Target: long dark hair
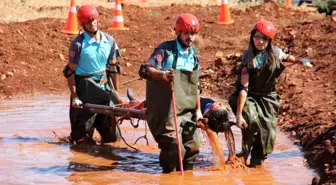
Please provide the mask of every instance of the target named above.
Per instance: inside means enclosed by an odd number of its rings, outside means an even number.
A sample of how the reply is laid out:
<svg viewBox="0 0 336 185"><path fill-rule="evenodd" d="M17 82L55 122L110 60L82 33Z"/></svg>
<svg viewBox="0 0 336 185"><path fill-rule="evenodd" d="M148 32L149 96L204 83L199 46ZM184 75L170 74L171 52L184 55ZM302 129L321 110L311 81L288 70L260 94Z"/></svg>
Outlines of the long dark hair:
<svg viewBox="0 0 336 185"><path fill-rule="evenodd" d="M265 62L269 62L269 66L270 70L274 70L275 69L280 68L280 62L278 58L275 54L273 45L272 44L272 39L270 39L266 48L265 47L265 51L267 54L267 61ZM258 53L262 52L255 47L254 43L253 38L257 30L253 30L251 33L250 37L250 41L248 49L248 56L247 60L248 64L248 68L254 68L254 65L253 60Z"/></svg>

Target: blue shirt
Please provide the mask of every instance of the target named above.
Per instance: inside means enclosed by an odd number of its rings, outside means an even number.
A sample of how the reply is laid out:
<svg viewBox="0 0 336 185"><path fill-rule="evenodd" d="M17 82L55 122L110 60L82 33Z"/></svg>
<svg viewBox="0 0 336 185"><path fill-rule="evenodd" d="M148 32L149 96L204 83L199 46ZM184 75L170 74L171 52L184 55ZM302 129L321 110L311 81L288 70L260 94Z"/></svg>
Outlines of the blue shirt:
<svg viewBox="0 0 336 185"><path fill-rule="evenodd" d="M100 33L101 37L101 39L99 43L98 43L91 37L85 32L84 35L84 39L82 43L82 47L75 73L78 75L87 75L101 72L106 70L106 66L109 59L110 59L110 55L112 46L104 34Z"/></svg>
<svg viewBox="0 0 336 185"><path fill-rule="evenodd" d="M98 74L106 70L106 66L109 61L118 57L120 57L119 49L113 37L100 31L98 31L101 37L99 44L85 32L77 37L71 42L69 52L69 63L73 63L77 65L76 69L75 71L76 75L87 75L91 76L91 78L97 82L104 80L104 75ZM105 90L105 85L98 83L101 88Z"/></svg>
<svg viewBox="0 0 336 185"><path fill-rule="evenodd" d="M148 61L149 64L159 70L166 71L170 68L173 68L174 56L170 46L166 45L168 42L164 43L160 44L154 51ZM185 71L189 71L191 72L195 70L195 66L199 70L198 60L194 59L197 57L195 52L191 46L188 51L185 51L177 40L173 40L173 42L176 42L177 55L176 68L178 70ZM169 41L170 45L172 41Z"/></svg>
<svg viewBox="0 0 336 185"><path fill-rule="evenodd" d="M256 67L260 67L264 66L264 64L267 58L267 53L265 52L263 53L257 54L256 57Z"/></svg>
<svg viewBox="0 0 336 185"><path fill-rule="evenodd" d="M182 47L180 43L176 40L177 48L177 59L176 68L177 70L188 71L193 71L196 64L195 65L194 56L194 52L192 48L190 46L188 51L185 51ZM162 69L163 71L167 71L170 68L172 68L174 57L175 56L171 55L167 58L167 60L165 64Z"/></svg>
<svg viewBox="0 0 336 185"><path fill-rule="evenodd" d="M263 67L267 58L267 53L265 52L263 53L258 54L254 57L256 57L256 62L255 66L258 68L259 68ZM282 57L283 57L285 53L279 48L274 48L277 50L276 55L277 53L276 57L278 57L280 61L282 61Z"/></svg>

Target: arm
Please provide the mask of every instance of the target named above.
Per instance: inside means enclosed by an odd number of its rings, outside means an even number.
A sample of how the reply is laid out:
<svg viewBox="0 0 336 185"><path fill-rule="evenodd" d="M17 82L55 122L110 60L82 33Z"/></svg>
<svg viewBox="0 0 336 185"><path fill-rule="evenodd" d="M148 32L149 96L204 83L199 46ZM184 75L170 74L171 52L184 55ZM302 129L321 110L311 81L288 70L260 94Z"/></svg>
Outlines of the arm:
<svg viewBox="0 0 336 185"><path fill-rule="evenodd" d="M308 67L312 67L313 66L311 62L308 58L296 58L295 56L288 54L284 54L282 58L284 62L286 62L294 64L301 64Z"/></svg>
<svg viewBox="0 0 336 185"><path fill-rule="evenodd" d="M201 108L202 108L201 103L201 98L200 96L201 92L201 88L199 79L201 72L200 68L200 64L198 62L198 69L197 73L198 77L197 92L196 96L197 100L196 115L196 123L198 120L202 120L203 118L203 116Z"/></svg>
<svg viewBox="0 0 336 185"><path fill-rule="evenodd" d="M69 89L71 94L71 98L73 98L77 97L75 82L75 78L73 77L76 76L72 74L71 76L67 78L68 86ZM74 72L77 66L78 65L70 62L69 62L67 66L70 70ZM69 73L71 71L67 72L68 75Z"/></svg>
<svg viewBox="0 0 336 185"><path fill-rule="evenodd" d="M151 55L148 60L147 63L143 64L141 64L139 72L140 77L144 78L145 79L152 80L150 79L159 80L172 81L172 80L174 76L173 69L171 69L171 68L166 71L163 71L162 69L165 64L166 60L167 59L164 59L166 54L164 49L160 49L156 48Z"/></svg>
<svg viewBox="0 0 336 185"><path fill-rule="evenodd" d="M292 55L288 54L284 54L282 58L284 62L292 63L296 64L294 63L303 63L297 59L297 58Z"/></svg>
<svg viewBox="0 0 336 185"><path fill-rule="evenodd" d="M249 84L248 79L249 81L249 74L247 73L243 74L241 74L241 83L242 89L240 90L237 104L237 111L236 113L237 117L240 116L242 116L242 111L246 101L247 96L247 92L248 88L247 90Z"/></svg>
<svg viewBox="0 0 336 185"><path fill-rule="evenodd" d="M203 117L201 109L200 93L200 90L197 90L197 94L196 96L197 100L196 115L196 121L201 120L199 119L203 119Z"/></svg>
<svg viewBox="0 0 336 185"><path fill-rule="evenodd" d="M237 103L236 118L237 119L236 124L239 128L243 129L248 127L247 123L246 122L242 116L242 112L245 104L246 102L248 89L249 81L249 74L247 71L247 67L243 67L242 69L241 78L241 86L242 88L240 90Z"/></svg>
<svg viewBox="0 0 336 185"><path fill-rule="evenodd" d="M159 80L172 81L174 76L173 69L171 68L167 70L169 71L162 71L155 68L151 66L149 66L148 69L148 71L151 77L151 79Z"/></svg>
<svg viewBox="0 0 336 185"><path fill-rule="evenodd" d="M77 108L81 108L82 106L82 102L78 97L76 92L75 75L74 75L77 64L73 63L69 61L69 62L65 67L63 71L63 74L65 78L67 78L68 85L71 95L71 103L73 107Z"/></svg>
<svg viewBox="0 0 336 185"><path fill-rule="evenodd" d="M112 84L110 85L113 85L115 90L118 91L119 89L119 85L120 69L120 65L118 60L121 56L119 48L116 42L112 36L108 35L107 37L111 44L112 44L111 49L111 51L108 59L107 68L107 73L108 77L111 77Z"/></svg>
<svg viewBox="0 0 336 185"><path fill-rule="evenodd" d="M76 108L80 108L82 104L81 100L79 100L79 99L76 92L75 73L75 69L76 70L79 58L80 48L81 47L78 42L79 41L75 40L71 42L69 50L69 58L68 63L63 70L63 74L64 76L67 80L68 85L71 95L71 102L72 106Z"/></svg>
<svg viewBox="0 0 336 185"><path fill-rule="evenodd" d="M119 79L120 71L120 67L116 59L116 58L109 60L108 70L109 72L109 76L111 77L113 85L116 91L118 91L119 87Z"/></svg>

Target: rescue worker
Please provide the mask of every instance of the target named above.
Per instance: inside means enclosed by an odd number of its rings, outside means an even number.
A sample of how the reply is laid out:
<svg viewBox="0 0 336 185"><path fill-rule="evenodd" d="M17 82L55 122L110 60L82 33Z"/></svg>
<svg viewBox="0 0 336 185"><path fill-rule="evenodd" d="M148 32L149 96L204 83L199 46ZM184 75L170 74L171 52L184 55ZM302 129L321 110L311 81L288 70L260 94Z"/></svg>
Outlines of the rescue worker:
<svg viewBox="0 0 336 185"><path fill-rule="evenodd" d="M71 143L93 143L92 137L95 127L102 139L102 143L119 141L119 133L116 127L116 119L108 116L92 113L87 110L82 109L83 103L90 103L104 105L119 104L120 100L117 93L119 68L117 60L120 55L119 49L113 37L99 30L98 25L99 14L95 7L88 5L82 5L77 12L77 17L80 24L85 32L79 35L71 42L69 52L69 60L63 71L64 75L67 79L71 94L70 109L71 135Z"/></svg>
<svg viewBox="0 0 336 185"><path fill-rule="evenodd" d="M285 53L279 48L272 45L274 39L276 34L276 29L272 23L264 20L260 20L252 27L249 46L243 55L241 66L238 73L235 93L231 96L229 101L230 105L236 114L236 125L242 129L242 152L236 155L245 158L245 163L250 153L251 153L250 167L261 165L266 158L273 150L276 137L276 130L279 111L280 97L276 91L277 79L285 68L283 62L299 63L309 67L313 67L309 59L301 59Z"/></svg>
<svg viewBox="0 0 336 185"><path fill-rule="evenodd" d="M169 173L175 170L179 170L178 149L174 125L172 102L172 93L169 82L173 82L174 93L177 110L178 129L181 147L181 151L183 160L183 166L184 170L192 170L195 159L199 152L200 144L200 133L196 126L195 121L202 118L202 114L200 108L198 85L199 69L199 60L197 51L194 45L196 36L200 29L199 21L194 15L187 13L183 13L177 17L175 27L176 39L161 43L153 52L146 64L142 64L139 71L139 75L143 78L147 79L146 86L146 91L147 121L151 132L158 145L161 150L159 158L163 173Z"/></svg>

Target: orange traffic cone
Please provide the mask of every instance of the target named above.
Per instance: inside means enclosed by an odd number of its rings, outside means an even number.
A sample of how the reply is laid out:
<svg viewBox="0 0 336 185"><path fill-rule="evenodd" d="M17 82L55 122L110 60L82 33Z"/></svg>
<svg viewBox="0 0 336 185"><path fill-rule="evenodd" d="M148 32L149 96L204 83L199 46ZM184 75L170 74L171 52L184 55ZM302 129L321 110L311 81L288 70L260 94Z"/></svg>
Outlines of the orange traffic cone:
<svg viewBox="0 0 336 185"><path fill-rule="evenodd" d="M219 21L218 20L217 24L231 24L235 22L231 19L231 17L230 12L228 4L228 0L221 0L220 10L220 14Z"/></svg>
<svg viewBox="0 0 336 185"><path fill-rule="evenodd" d="M285 6L289 8L290 8L294 7L292 5L292 0L285 0Z"/></svg>
<svg viewBox="0 0 336 185"><path fill-rule="evenodd" d="M108 29L113 30L128 30L128 28L124 27L123 17L122 12L121 0L116 0L115 2L114 15L112 24L110 28Z"/></svg>
<svg viewBox="0 0 336 185"><path fill-rule="evenodd" d="M75 0L71 0L69 13L68 15L68 19L65 28L60 32L67 34L78 34L79 31L78 30L77 16L76 5Z"/></svg>

